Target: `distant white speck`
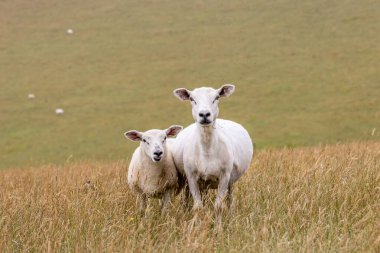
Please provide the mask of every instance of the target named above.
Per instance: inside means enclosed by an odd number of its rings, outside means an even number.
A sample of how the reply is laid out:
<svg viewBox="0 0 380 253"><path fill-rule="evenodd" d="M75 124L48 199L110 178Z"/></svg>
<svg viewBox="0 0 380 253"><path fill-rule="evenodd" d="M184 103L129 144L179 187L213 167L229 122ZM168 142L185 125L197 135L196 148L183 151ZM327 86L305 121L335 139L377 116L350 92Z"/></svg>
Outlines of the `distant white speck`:
<svg viewBox="0 0 380 253"><path fill-rule="evenodd" d="M35 95L31 93L29 94L28 95L29 100L30 99L34 99L35 97Z"/></svg>
<svg viewBox="0 0 380 253"><path fill-rule="evenodd" d="M64 112L65 111L61 108L57 108L55 111L57 115L63 114Z"/></svg>
<svg viewBox="0 0 380 253"><path fill-rule="evenodd" d="M74 30L72 29L67 29L67 34L71 34L69 35L74 34Z"/></svg>

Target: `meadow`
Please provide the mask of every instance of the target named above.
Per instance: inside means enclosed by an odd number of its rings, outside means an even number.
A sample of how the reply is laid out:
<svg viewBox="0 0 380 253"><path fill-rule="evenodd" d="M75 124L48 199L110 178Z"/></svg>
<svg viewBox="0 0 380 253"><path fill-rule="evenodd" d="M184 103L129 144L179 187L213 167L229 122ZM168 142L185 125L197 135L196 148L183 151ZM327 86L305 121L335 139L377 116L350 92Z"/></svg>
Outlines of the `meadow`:
<svg viewBox="0 0 380 253"><path fill-rule="evenodd" d="M237 121L246 127L259 148L306 146L346 141L379 139L380 56L380 2L373 0L351 1L329 1L295 0L273 1L177 1L85 0L81 1L67 0L6 0L0 2L0 168L28 167L50 163L62 164L68 161L111 161L128 159L135 145L126 141L121 134L130 129L144 130L154 128L165 128L173 124L189 125L192 121L190 107L174 98L172 90L179 87L195 88L202 85L217 87L226 83L234 83L237 88L235 94L221 102L221 117ZM55 108L63 108L65 113L62 117L55 115ZM28 93L36 94L34 100L27 100ZM70 35L65 32L71 28L75 32Z"/></svg>
<svg viewBox="0 0 380 253"><path fill-rule="evenodd" d="M127 164L123 161L109 164L86 163L0 171L0 252L229 252L380 252L380 142L354 142L354 143L304 148L294 148L262 150L257 154L249 171L237 184L233 208L230 214L225 214L222 232L216 231L211 201L207 201L208 205L195 223L192 219L192 213L185 210L181 204L179 196L175 199L167 215L160 216L157 201L152 201L145 217L140 217L136 208L135 198L126 187ZM208 196L213 199L212 191Z"/></svg>
<svg viewBox="0 0 380 253"><path fill-rule="evenodd" d="M0 7L0 252L305 252L380 252L380 32L380 2L375 0L320 1L306 0L177 1L87 0L2 0ZM214 191L207 196L206 207L195 221L192 213L184 209L178 195L167 215L159 215L157 201L152 202L145 217L138 216L135 199L126 184L129 159L136 144L126 140L122 134L127 130L163 129L173 124L189 125L192 121L190 105L178 101L172 94L174 88L208 86L216 88L228 82L236 85L236 93L220 102L220 117L236 121L246 127L255 143L257 151L249 170L236 185L232 212L223 214L223 229L218 232L215 227L212 202ZM55 108L64 108L64 115L55 115ZM35 94L35 99L27 99L29 93Z"/></svg>

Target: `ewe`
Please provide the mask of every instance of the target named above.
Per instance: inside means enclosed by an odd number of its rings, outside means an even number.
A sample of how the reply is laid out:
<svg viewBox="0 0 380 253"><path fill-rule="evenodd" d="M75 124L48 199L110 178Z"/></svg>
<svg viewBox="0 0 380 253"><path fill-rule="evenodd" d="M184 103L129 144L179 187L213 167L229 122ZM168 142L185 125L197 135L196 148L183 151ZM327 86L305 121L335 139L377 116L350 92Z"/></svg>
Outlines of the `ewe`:
<svg viewBox="0 0 380 253"><path fill-rule="evenodd" d="M170 149L170 144L166 144L166 137L174 137L182 130L182 126L172 126L165 130L158 130L154 129L142 133L134 130L129 131L125 133L125 137L133 141L139 141L140 145L135 151L131 160L128 171L128 183L131 190L137 195L137 199L139 203L140 212L145 212L147 199L148 198L152 197L157 198L162 198L162 212L165 212L170 201L170 196L178 187L178 183L177 172L175 167Z"/></svg>
<svg viewBox="0 0 380 253"><path fill-rule="evenodd" d="M249 167L253 156L253 147L251 139L248 133L241 125L229 120L217 119L219 111L218 106L219 98L231 96L235 88L234 85L225 85L216 90L212 88L204 87L195 89L192 91L182 88L174 90L173 94L181 100L190 100L192 107L192 114L195 121L196 122L185 128L177 137L173 147L173 158L179 173L186 176L188 183L189 189L194 201L194 210L203 208L202 197L202 193L209 188L218 189L215 204L215 209L218 215L217 222L221 222L221 212L223 208L223 201L226 196L229 209L232 203L232 197L233 185Z"/></svg>

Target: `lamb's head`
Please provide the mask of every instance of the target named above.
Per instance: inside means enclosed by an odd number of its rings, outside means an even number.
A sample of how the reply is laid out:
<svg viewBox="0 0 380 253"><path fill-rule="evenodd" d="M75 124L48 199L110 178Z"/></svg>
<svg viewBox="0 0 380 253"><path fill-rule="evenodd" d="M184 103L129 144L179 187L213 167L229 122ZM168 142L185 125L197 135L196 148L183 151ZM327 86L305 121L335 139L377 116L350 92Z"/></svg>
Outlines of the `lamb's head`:
<svg viewBox="0 0 380 253"><path fill-rule="evenodd" d="M174 95L181 100L190 100L192 107L192 114L195 121L197 123L202 127L211 126L213 125L219 113L218 102L219 104L219 98L224 97L228 97L234 92L235 86L231 84L227 84L218 89L206 87L198 88L191 91L184 88L180 88L173 91Z"/></svg>
<svg viewBox="0 0 380 253"><path fill-rule="evenodd" d="M165 130L152 129L145 132L141 132L134 130L129 131L124 133L125 137L133 141L140 141L140 146L144 153L154 162L160 162L166 155L166 137L175 137L183 128L182 126L174 125Z"/></svg>

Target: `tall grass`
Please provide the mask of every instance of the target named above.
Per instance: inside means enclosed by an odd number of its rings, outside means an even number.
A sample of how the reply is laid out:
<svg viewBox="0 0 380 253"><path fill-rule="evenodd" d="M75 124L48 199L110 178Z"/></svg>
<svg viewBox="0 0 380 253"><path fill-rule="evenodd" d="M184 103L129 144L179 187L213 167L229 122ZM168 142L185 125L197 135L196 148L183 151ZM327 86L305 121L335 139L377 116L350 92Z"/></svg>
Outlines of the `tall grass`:
<svg viewBox="0 0 380 253"><path fill-rule="evenodd" d="M0 252L52 251L75 252L129 252L134 251L183 252L206 251L231 252L245 251L280 252L298 251L305 252L380 252L380 142L359 142L349 144L319 147L260 151L256 156L248 173L237 183L234 206L231 214L225 214L222 233L215 233L211 200L196 222L192 221L192 214L183 209L178 196L166 216L159 215L157 201L152 201L145 218L137 216L135 198L128 189L126 184L127 162L108 164L84 163L0 171Z"/></svg>

